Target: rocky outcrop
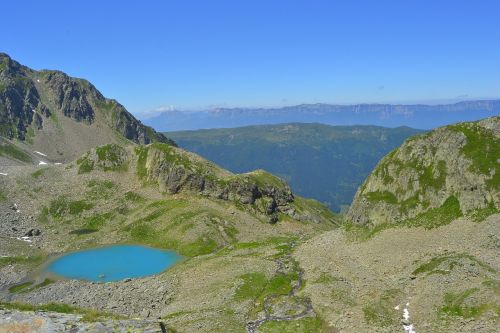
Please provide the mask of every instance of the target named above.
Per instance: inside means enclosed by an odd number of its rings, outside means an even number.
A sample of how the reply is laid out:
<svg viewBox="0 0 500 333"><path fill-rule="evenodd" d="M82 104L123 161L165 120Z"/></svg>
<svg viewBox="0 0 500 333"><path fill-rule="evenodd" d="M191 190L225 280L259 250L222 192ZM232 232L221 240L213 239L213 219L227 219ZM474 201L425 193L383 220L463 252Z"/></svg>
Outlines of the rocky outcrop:
<svg viewBox="0 0 500 333"><path fill-rule="evenodd" d="M444 221L464 215L477 216L481 219L498 211L500 204L499 186L500 172L498 165L500 153L500 117L493 117L477 122L461 123L436 129L431 132L408 139L402 146L391 153L382 160L358 191L347 215L347 221L364 225L374 225L407 221L427 223L434 218Z"/></svg>
<svg viewBox="0 0 500 333"><path fill-rule="evenodd" d="M122 332L146 332L150 333L167 332L167 329L164 323L158 320L118 319L108 319L104 318L90 322L83 314L75 314L61 313L42 311L29 311L7 310L0 309L0 332L37 332L41 333L86 332L97 332L101 333Z"/></svg>
<svg viewBox="0 0 500 333"><path fill-rule="evenodd" d="M164 144L154 144L147 146L141 146L134 148L137 159L137 173L141 179L148 183L156 184L162 192L175 193L183 191L188 191L219 199L234 201L247 205L254 205L257 210L264 214L272 216L279 212L287 213L291 211L289 204L294 201L294 197L288 185L280 179L262 170L258 170L247 174L234 175L199 157L175 147ZM276 222L275 216L271 220Z"/></svg>
<svg viewBox="0 0 500 333"><path fill-rule="evenodd" d="M115 131L130 140L140 144L147 144L153 142L162 142L173 144L175 143L163 135L144 125L134 117L121 105L113 100L107 99L88 81L71 77L62 72L49 70L35 71L19 64L4 53L0 53L0 135L12 139L25 140L30 126L40 129L44 128L45 121L52 115L61 114L76 121L91 125L96 121L97 113L101 114L110 131Z"/></svg>
<svg viewBox="0 0 500 333"><path fill-rule="evenodd" d="M43 104L34 83L27 73L28 69L22 66L5 55L0 53L0 135L10 139L17 138L21 140L25 140L28 127L32 125L38 128L42 128L43 118L50 116L50 112L47 107Z"/></svg>

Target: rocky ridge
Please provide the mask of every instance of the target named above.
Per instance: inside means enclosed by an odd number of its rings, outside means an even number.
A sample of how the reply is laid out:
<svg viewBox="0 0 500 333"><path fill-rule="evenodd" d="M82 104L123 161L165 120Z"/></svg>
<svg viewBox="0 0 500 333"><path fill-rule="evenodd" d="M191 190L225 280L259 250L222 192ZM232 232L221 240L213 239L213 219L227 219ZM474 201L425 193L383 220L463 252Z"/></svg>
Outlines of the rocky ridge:
<svg viewBox="0 0 500 333"><path fill-rule="evenodd" d="M8 139L17 139L24 143L37 145L38 141L62 139L71 145L73 139L77 141L67 153L69 159L93 147L81 141L88 141L92 143L98 137L97 144L103 144L123 138L139 144L147 144L153 142L164 142L174 145L173 141L137 120L120 104L114 100L105 98L91 83L83 79L73 78L60 71L48 70L36 71L20 64L4 53L0 53L0 124L0 135ZM65 123L67 119L77 123L70 129ZM77 132L63 135L65 131ZM89 127L94 129L95 133L88 131Z"/></svg>
<svg viewBox="0 0 500 333"><path fill-rule="evenodd" d="M481 220L488 216L497 212L500 208L500 193L499 186L500 172L498 162L500 154L500 117L493 117L477 122L461 123L436 129L431 132L408 139L402 146L392 152L382 160L358 191L347 215L347 221L363 225L378 225L388 223L399 223L403 221L419 225L438 220L442 224L462 216L469 216L475 220Z"/></svg>
<svg viewBox="0 0 500 333"><path fill-rule="evenodd" d="M130 166L145 184L151 184L157 186L160 192L172 194L183 192L189 192L212 198L253 206L259 213L270 216L270 223L278 222L278 213L284 213L294 218L301 219L300 214L288 204L294 202L294 196L288 185L281 179L261 170L248 173L235 175L196 155L166 144L156 143L148 145L125 148L115 144L111 144L95 148L87 153L77 160L80 173L87 173L97 169L103 171L121 171L128 170Z"/></svg>

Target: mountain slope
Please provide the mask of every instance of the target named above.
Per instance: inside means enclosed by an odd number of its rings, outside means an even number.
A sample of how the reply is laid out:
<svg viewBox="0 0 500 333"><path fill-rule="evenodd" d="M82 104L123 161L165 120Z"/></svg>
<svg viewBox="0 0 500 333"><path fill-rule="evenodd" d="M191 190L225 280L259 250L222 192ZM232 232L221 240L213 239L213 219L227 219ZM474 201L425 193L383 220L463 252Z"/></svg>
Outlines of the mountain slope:
<svg viewBox="0 0 500 333"><path fill-rule="evenodd" d="M500 210L500 170L498 160L500 153L500 117L493 117L478 122L462 123L440 128L425 134L408 139L401 147L391 153L382 160L358 191L347 216L348 220L358 224L369 224L373 225L404 222L433 226L433 223L443 224L464 215L481 219Z"/></svg>
<svg viewBox="0 0 500 333"><path fill-rule="evenodd" d="M307 298L295 296L291 291L295 285L302 283L300 268L289 255L299 241L335 227L340 219L318 202L294 196L282 180L262 171L239 175L231 173L198 156L167 144L155 143L147 145L123 146L109 144L92 149L73 162L63 165L10 167L8 176L0 176L0 308L33 308L15 302L28 303L48 310L54 302L91 310L103 316L107 313L123 316L164 318L168 325L187 332L244 331L245 325L255 321L263 303L249 302L254 296L266 300L279 295L286 303L273 305L276 311L283 311L288 303L302 307L308 304ZM186 257L183 261L161 274L134 280L111 283L96 283L50 277L47 283L41 268L52 254L118 243L139 244L174 250ZM17 292L16 286L31 282L33 287ZM257 287L252 287L249 278L256 277ZM310 310L304 315L316 319L314 311ZM68 309L65 305L55 309Z"/></svg>
<svg viewBox="0 0 500 333"><path fill-rule="evenodd" d="M172 141L136 120L124 107L114 100L107 99L91 84L87 80L72 78L59 71L46 70L36 71L21 65L4 53L0 53L0 136L12 140L20 140L15 144L30 153L34 150L42 152L53 161L69 161L93 147L111 142L124 142L128 140L136 143L165 142L172 143Z"/></svg>
<svg viewBox="0 0 500 333"><path fill-rule="evenodd" d="M234 172L247 172L254 169L264 169L285 179L296 193L303 196L314 198L328 205L331 209L338 211L349 205L357 189L383 156L398 146L408 137L423 132L405 127L392 129L372 126L332 126L317 124L282 124L274 125L253 126L238 128L175 132L165 133L183 147L200 155Z"/></svg>
<svg viewBox="0 0 500 333"><path fill-rule="evenodd" d="M462 121L473 121L500 114L500 100L478 100L476 101L464 101L453 104L433 105L425 105L421 104L411 105L375 104L340 105L328 104L306 104L276 108L217 108L209 110L195 111L182 111L170 110L144 119L145 123L155 127L159 131L174 131L219 128L229 128L253 125L278 124L295 122L306 123L319 123L333 125L375 125L389 127L408 126L413 128L430 129Z"/></svg>

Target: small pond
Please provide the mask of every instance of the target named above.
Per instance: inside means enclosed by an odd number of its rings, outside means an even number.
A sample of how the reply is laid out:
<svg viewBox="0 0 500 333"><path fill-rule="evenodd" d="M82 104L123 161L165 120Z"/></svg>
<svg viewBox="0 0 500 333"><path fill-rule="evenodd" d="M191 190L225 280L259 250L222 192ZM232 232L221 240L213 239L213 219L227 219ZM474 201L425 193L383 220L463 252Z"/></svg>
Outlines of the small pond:
<svg viewBox="0 0 500 333"><path fill-rule="evenodd" d="M102 282L106 282L122 280L128 278L137 278L157 274L167 269L181 259L181 256L174 252L136 245L116 245L99 248L96 248L67 254L60 257L49 264L45 269L49 272L65 278L86 280Z"/></svg>

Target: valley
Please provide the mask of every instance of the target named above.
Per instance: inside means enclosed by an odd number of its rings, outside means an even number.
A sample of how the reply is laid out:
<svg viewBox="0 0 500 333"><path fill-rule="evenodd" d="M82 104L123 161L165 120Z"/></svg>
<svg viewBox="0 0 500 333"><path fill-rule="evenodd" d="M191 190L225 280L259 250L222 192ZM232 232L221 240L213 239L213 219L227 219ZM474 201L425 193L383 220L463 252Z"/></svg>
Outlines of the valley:
<svg viewBox="0 0 500 333"><path fill-rule="evenodd" d="M370 159L370 165L352 169L359 173L350 184L361 182L352 202L340 215L318 201L299 196L285 180L262 169L232 172L194 153L177 146L174 139L140 123L117 102L104 98L90 82L53 71L33 71L2 54L0 58L0 118L2 125L0 151L0 331L187 332L494 332L499 323L499 249L500 195L498 158L500 154L500 116L446 126L423 133L406 128L394 129L356 127L343 129L348 140L337 143L335 151L354 157L353 146L365 151L360 160ZM99 282L88 279L68 279L48 271L46 266L64 254L116 245L135 245L176 252L183 258L158 274ZM291 131L283 141L289 143L296 134L320 131L320 125L281 125L264 131L278 134L285 127ZM349 136L365 131L371 132L358 141ZM91 275L98 279L102 272Z"/></svg>

